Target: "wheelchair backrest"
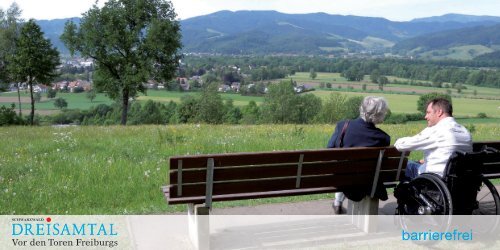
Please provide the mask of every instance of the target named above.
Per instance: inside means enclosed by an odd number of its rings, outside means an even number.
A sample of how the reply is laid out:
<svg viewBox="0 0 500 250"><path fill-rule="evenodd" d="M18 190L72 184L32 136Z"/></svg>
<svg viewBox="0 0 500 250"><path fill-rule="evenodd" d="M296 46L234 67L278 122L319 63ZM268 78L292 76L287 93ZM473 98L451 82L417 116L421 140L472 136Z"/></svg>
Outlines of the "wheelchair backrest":
<svg viewBox="0 0 500 250"><path fill-rule="evenodd" d="M495 148L484 146L482 150L477 152L471 152L467 153L463 152L455 152L449 159L445 169L443 179L447 182L449 178L470 177L477 177L484 176L488 178L500 178L500 151Z"/></svg>

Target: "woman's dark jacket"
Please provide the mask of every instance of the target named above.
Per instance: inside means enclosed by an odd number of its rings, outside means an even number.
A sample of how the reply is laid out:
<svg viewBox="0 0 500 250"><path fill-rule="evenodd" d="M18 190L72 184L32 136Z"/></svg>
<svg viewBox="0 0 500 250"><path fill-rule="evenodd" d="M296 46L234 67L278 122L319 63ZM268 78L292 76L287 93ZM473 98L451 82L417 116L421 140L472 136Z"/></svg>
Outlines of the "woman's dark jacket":
<svg viewBox="0 0 500 250"><path fill-rule="evenodd" d="M390 145L390 136L380 129L375 127L373 123L366 122L360 118L354 120L350 120L345 132L343 139L343 148L358 147L382 147ZM340 142L339 137L346 121L346 120L337 123L335 130L328 143L327 148L339 148ZM367 190L347 190L343 192L350 200L359 201L371 193L371 186ZM383 185L378 185L375 195L378 198L382 200L388 200L387 193Z"/></svg>

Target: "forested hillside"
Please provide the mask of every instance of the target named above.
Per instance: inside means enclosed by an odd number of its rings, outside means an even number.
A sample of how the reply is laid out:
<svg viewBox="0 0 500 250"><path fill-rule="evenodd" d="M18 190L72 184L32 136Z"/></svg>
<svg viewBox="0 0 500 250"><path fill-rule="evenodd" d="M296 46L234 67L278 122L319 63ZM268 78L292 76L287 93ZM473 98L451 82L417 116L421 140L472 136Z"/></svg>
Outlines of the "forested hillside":
<svg viewBox="0 0 500 250"><path fill-rule="evenodd" d="M481 26L449 31L445 31L437 33L428 34L405 40L398 43L392 48L395 50L404 50L408 51L417 49L421 51L425 51L443 49L464 45L482 45L487 47L500 46L500 26L499 24L491 26Z"/></svg>
<svg viewBox="0 0 500 250"><path fill-rule="evenodd" d="M353 16L332 15L324 13L300 14L286 14L274 11L221 11L212 14L181 20L183 51L187 53L254 54L337 55L345 55L351 53L372 53L379 54L409 50L419 47L439 48L459 44L482 44L486 46L497 44L498 26L487 27L498 23L499 19L473 16L455 15L451 18L445 16L432 18L424 21L396 22L381 18ZM68 19L48 20L37 21L47 36L52 42L63 54L67 54L67 50L58 39L64 28L64 24ZM481 32L472 27L481 25L488 29ZM449 30L468 28L455 33ZM396 42L400 42L393 51L391 48ZM74 22L79 23L79 18L71 18ZM490 45L486 42L490 38ZM415 37L419 39L410 39Z"/></svg>

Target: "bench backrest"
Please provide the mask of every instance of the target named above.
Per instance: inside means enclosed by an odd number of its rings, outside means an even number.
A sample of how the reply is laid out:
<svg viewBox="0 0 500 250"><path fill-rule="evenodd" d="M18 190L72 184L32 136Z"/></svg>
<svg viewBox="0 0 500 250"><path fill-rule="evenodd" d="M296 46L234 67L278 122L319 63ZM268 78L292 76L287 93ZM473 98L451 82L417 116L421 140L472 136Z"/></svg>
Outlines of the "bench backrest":
<svg viewBox="0 0 500 250"><path fill-rule="evenodd" d="M485 141L483 142L474 142L473 145L473 151L476 152L481 151L484 146L495 148L495 149L500 150L500 141Z"/></svg>
<svg viewBox="0 0 500 250"><path fill-rule="evenodd" d="M476 162L481 164L481 171L484 176L489 179L500 178L500 153L495 154L485 154L477 156L481 158L476 161L472 159L472 162ZM487 142L479 142L473 144L473 148L474 152L479 152L485 147L493 148L500 151L500 141L491 141Z"/></svg>
<svg viewBox="0 0 500 250"><path fill-rule="evenodd" d="M351 148L293 151L220 154L176 157L170 158L170 182L168 200L168 204L193 203L210 203L214 201L235 200L297 195L302 194L329 193L336 191L342 191L353 187L360 188L365 187L372 188L372 198L377 183L398 181L406 165L407 154L399 152L393 147L380 147L378 148Z"/></svg>

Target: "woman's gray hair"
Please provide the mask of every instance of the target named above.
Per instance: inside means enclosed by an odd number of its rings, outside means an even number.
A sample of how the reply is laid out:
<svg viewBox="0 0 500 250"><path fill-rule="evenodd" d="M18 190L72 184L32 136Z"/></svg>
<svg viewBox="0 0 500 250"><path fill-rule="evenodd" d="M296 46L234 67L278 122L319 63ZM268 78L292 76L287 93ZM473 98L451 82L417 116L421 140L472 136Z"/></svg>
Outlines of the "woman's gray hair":
<svg viewBox="0 0 500 250"><path fill-rule="evenodd" d="M382 123L386 115L388 110L388 106L387 101L382 97L368 96L363 99L359 109L360 111L360 117L366 122L370 122L376 124Z"/></svg>

